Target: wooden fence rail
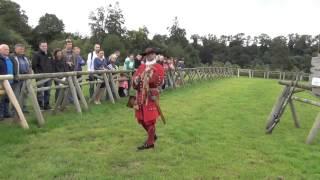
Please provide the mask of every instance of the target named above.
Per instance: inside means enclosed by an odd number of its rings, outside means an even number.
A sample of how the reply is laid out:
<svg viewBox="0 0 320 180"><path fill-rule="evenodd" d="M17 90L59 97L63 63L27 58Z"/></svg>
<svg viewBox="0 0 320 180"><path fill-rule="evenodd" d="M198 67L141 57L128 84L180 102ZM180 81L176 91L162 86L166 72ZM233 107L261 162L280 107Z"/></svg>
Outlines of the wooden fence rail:
<svg viewBox="0 0 320 180"><path fill-rule="evenodd" d="M269 79L288 80L296 80L305 81L309 81L310 75L311 74L300 72L291 72L273 71L262 70L244 69L237 69L237 75L238 77L242 76L246 76L250 78L260 78Z"/></svg>
<svg viewBox="0 0 320 180"><path fill-rule="evenodd" d="M30 99L34 111L38 126L41 127L45 124L45 120L37 100L37 93L49 90L59 90L58 96L52 113L55 114L59 111L63 111L70 102L75 106L76 111L80 114L89 109L89 104L94 99L89 97L87 102L82 89L83 85L95 84L96 86L94 94L96 94L102 83L106 84L105 93L111 103L116 103L116 101L120 99L118 92L119 80L119 74L123 73L127 75L127 79L131 79L132 71L120 71L98 70L100 71L88 72L69 72L55 73L33 74L25 74L16 76L8 75L0 75L0 94L8 96L17 113L16 119L22 128L28 129L29 127L26 119L21 109L21 105L26 97ZM221 67L201 67L197 68L190 68L171 70L167 70L165 78L166 88L175 88L183 86L204 80L210 80L233 77L235 75L236 69ZM23 85L17 97L14 93L9 83L9 80L22 81ZM97 79L93 81L83 81L83 76L87 76L92 75ZM55 86L46 86L44 85L49 82L55 82ZM70 97L72 97L72 101L70 101Z"/></svg>

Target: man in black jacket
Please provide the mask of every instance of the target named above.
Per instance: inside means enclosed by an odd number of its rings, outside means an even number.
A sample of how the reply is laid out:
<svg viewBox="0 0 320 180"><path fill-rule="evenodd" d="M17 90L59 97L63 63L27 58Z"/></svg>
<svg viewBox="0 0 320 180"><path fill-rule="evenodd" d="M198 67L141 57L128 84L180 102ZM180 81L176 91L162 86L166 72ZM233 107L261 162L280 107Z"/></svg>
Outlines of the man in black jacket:
<svg viewBox="0 0 320 180"><path fill-rule="evenodd" d="M43 41L39 43L39 51L35 53L34 54L32 60L32 68L35 74L44 73L52 73L53 71L52 55L48 52L48 47L47 42ZM50 90L46 90L48 91L39 92L37 93L38 101L39 104L42 109L46 110L51 109L50 105L49 104L50 94ZM45 87L50 87L52 83L51 81L52 80L48 81L42 85L38 86L38 88Z"/></svg>

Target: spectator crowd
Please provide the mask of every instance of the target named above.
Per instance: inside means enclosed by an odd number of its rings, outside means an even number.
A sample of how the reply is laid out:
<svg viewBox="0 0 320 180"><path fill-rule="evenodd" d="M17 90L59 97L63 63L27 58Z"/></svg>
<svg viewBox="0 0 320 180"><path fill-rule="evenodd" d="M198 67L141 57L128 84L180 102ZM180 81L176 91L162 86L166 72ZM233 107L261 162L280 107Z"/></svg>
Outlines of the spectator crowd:
<svg viewBox="0 0 320 180"><path fill-rule="evenodd" d="M39 50L33 53L32 58L28 58L25 53L25 46L22 44L15 44L12 54L8 45L4 44L0 44L0 75L38 74L43 73L57 73L75 71L81 71L86 70L90 72L93 72L97 70L119 70L120 56L120 51L117 50L113 53L107 56L99 44L95 44L92 51L88 55L85 60L81 55L81 48L74 46L74 45L71 39L67 39L63 48L59 49L54 49L52 53L48 51L48 45L46 41L39 42ZM157 56L157 62L167 71L184 68L184 61L175 59L159 53ZM135 71L141 64L145 63L144 55L138 54L128 54L124 61L123 70ZM118 92L120 97L128 96L131 84L130 76L124 73L120 73ZM5 95L0 98L0 120L11 117L15 114L15 110L10 110L8 96ZM47 110L51 109L50 102L50 90L45 90L47 91L38 92L37 97L39 105L42 110ZM10 84L16 96L20 93L23 85L23 80L9 80ZM101 84L100 88L95 95L94 100L94 104L100 104L102 96L105 91L105 84ZM89 94L90 98L93 96L96 86L95 84L89 84ZM52 81L48 81L42 84L37 87L48 87L52 86ZM24 113L28 113L25 101L21 101L21 106ZM87 80L90 81L95 81L97 78L90 74ZM168 82L166 80L163 84L162 88L166 88L168 86ZM58 88L55 93L55 99L57 99L59 92ZM53 85L58 86L57 81ZM72 101L71 97L68 101Z"/></svg>

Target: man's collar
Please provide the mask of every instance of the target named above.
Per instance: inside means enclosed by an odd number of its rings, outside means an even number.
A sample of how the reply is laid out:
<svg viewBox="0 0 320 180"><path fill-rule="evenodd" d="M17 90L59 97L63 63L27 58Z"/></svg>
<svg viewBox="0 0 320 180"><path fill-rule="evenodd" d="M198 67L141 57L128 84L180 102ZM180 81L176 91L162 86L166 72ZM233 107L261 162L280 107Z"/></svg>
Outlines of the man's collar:
<svg viewBox="0 0 320 180"><path fill-rule="evenodd" d="M156 59L155 59L151 61L146 61L146 65L148 65L146 66L156 64Z"/></svg>
<svg viewBox="0 0 320 180"><path fill-rule="evenodd" d="M47 53L48 55L48 52L44 52L44 51L40 49L40 51L41 53L46 55Z"/></svg>
<svg viewBox="0 0 320 180"><path fill-rule="evenodd" d="M14 55L20 58L23 58L25 56L23 55L16 54Z"/></svg>

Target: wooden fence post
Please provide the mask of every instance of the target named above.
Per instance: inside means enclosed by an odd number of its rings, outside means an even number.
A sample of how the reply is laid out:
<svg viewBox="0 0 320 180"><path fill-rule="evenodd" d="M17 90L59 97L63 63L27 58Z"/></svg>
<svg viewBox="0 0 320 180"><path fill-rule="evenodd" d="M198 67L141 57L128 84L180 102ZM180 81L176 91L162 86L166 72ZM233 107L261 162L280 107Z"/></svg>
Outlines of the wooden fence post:
<svg viewBox="0 0 320 180"><path fill-rule="evenodd" d="M176 81L175 74L175 70L170 70L170 72L172 79L172 85L175 90L176 88Z"/></svg>
<svg viewBox="0 0 320 180"><path fill-rule="evenodd" d="M93 101L95 101L95 98L97 94L98 93L101 86L101 83L97 83L97 84L94 91L92 96L90 97L89 102L90 103Z"/></svg>
<svg viewBox="0 0 320 180"><path fill-rule="evenodd" d="M68 103L69 100L68 99L70 92L70 88L67 88L64 92L63 98L60 108L61 111L64 111L65 108Z"/></svg>
<svg viewBox="0 0 320 180"><path fill-rule="evenodd" d="M108 73L109 76L109 80L111 89L116 100L119 100L120 98L117 87L116 86L114 82L113 76L111 72Z"/></svg>
<svg viewBox="0 0 320 180"><path fill-rule="evenodd" d="M315 137L318 132L318 131L320 127L320 113L318 113L318 114L313 125L311 130L310 131L306 141L306 144L311 144Z"/></svg>
<svg viewBox="0 0 320 180"><path fill-rule="evenodd" d="M279 73L279 80L281 80L282 76L281 70Z"/></svg>
<svg viewBox="0 0 320 180"><path fill-rule="evenodd" d="M81 113L82 112L81 107L79 103L76 90L72 80L72 77L70 76L68 77L67 78L69 85L70 90L73 98L73 102L75 106L78 113Z"/></svg>
<svg viewBox="0 0 320 180"><path fill-rule="evenodd" d="M14 93L8 80L4 80L3 79L2 84L8 97L10 101L14 107L18 115L19 121L20 126L24 129L29 129L29 127L24 115L17 99Z"/></svg>
<svg viewBox="0 0 320 180"><path fill-rule="evenodd" d="M31 79L27 79L29 80L26 80L26 84L28 92L32 102L33 108L34 109L38 124L39 127L42 127L43 126L45 122L39 105L35 91L33 87L32 88L32 83Z"/></svg>
<svg viewBox="0 0 320 180"><path fill-rule="evenodd" d="M114 104L115 104L115 102L112 91L110 87L109 80L106 74L107 73L104 73L102 74L103 78L106 88L107 93L110 101Z"/></svg>
<svg viewBox="0 0 320 180"><path fill-rule="evenodd" d="M75 86L76 90L81 102L84 107L85 110L88 110L88 105L86 101L80 86L78 80L76 76L72 76L72 79Z"/></svg>
<svg viewBox="0 0 320 180"><path fill-rule="evenodd" d="M291 98L289 101L289 104L291 111L294 122L296 128L300 128L300 124L297 116L295 107Z"/></svg>
<svg viewBox="0 0 320 180"><path fill-rule="evenodd" d="M64 98L65 90L66 89L60 89L59 92L58 97L56 101L53 113L55 114L58 110L60 108L61 108L62 103Z"/></svg>

